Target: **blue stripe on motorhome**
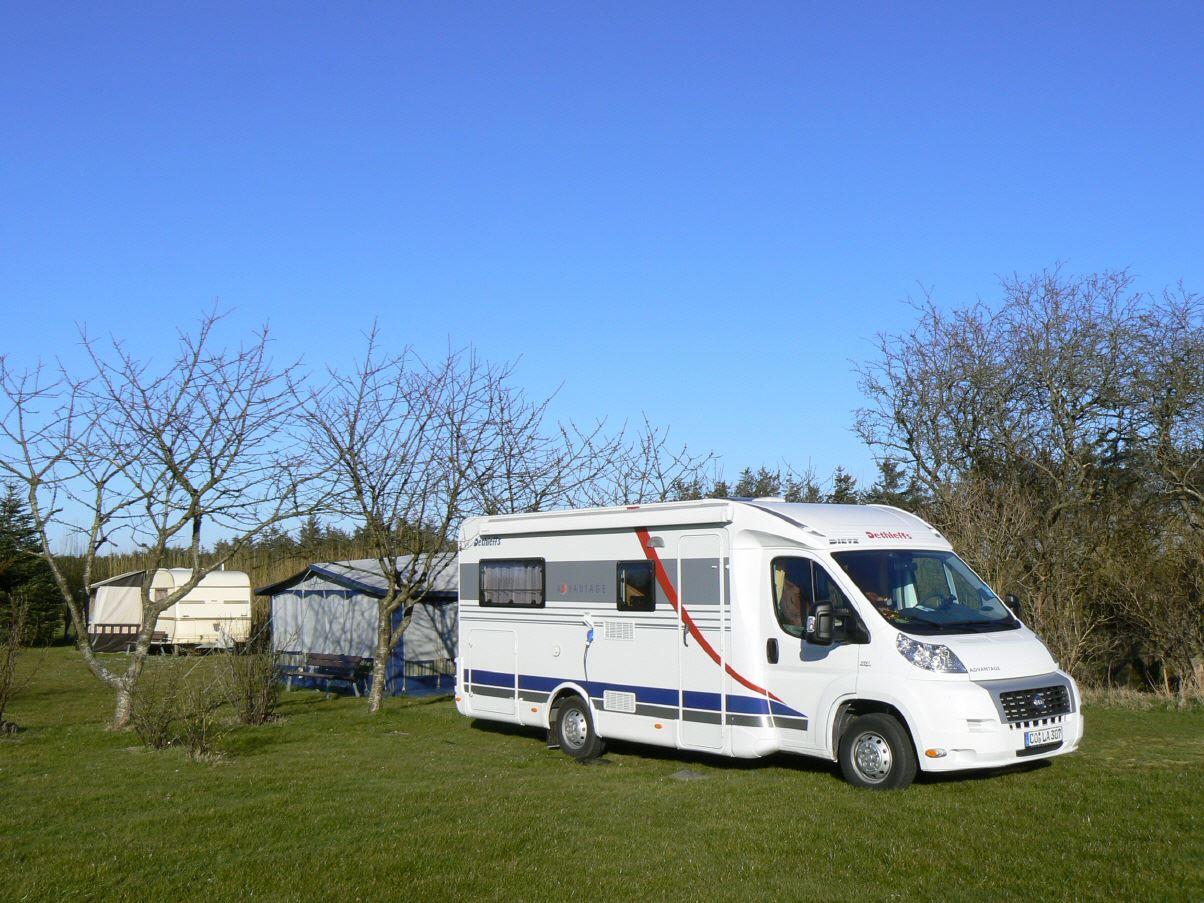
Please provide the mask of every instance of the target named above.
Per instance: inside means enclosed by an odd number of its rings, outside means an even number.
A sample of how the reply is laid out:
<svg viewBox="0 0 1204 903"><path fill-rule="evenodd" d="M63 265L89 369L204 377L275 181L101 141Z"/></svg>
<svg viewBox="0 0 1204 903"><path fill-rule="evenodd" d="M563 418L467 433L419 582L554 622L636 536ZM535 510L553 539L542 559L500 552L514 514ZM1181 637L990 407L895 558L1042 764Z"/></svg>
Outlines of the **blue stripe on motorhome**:
<svg viewBox="0 0 1204 903"><path fill-rule="evenodd" d="M720 694L705 692L685 690L683 694L683 707L695 709L719 711L721 701Z"/></svg>
<svg viewBox="0 0 1204 903"><path fill-rule="evenodd" d="M679 707L679 695L677 689L624 684L600 681L575 681L593 698L602 698L606 691L624 692L634 694L638 703L675 707ZM760 697L726 694L726 709L729 713L805 717L801 712L787 705ZM468 684L515 688L515 674L466 668L463 681ZM680 698L684 708L711 711L720 711L720 694L686 690ZM517 678L517 689L549 693L568 682L562 678L520 674Z"/></svg>
<svg viewBox="0 0 1204 903"><path fill-rule="evenodd" d="M797 710L778 701L769 701L769 713L775 715L801 717L805 717L802 713Z"/></svg>
<svg viewBox="0 0 1204 903"><path fill-rule="evenodd" d="M515 684L515 675L511 673L473 669L468 672L469 683L513 688Z"/></svg>

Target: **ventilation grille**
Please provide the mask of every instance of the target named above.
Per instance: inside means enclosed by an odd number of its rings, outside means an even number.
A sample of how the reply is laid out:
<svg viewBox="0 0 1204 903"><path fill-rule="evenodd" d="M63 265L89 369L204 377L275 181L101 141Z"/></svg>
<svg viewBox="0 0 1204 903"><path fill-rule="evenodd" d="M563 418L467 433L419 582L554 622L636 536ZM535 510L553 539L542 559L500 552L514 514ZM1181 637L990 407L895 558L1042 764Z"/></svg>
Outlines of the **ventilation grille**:
<svg viewBox="0 0 1204 903"><path fill-rule="evenodd" d="M603 639L611 641L623 641L630 642L634 641L634 625L631 621L625 620L609 620L604 623Z"/></svg>
<svg viewBox="0 0 1204 903"><path fill-rule="evenodd" d="M1070 712L1070 696L1065 686L1052 686L1036 689L1006 692L1000 694L1000 703L1009 722L1032 721Z"/></svg>
<svg viewBox="0 0 1204 903"><path fill-rule="evenodd" d="M1009 723L1009 728L1013 730L1027 730L1047 727L1064 723L1064 718L1061 714L1053 717Z"/></svg>
<svg viewBox="0 0 1204 903"><path fill-rule="evenodd" d="M604 708L609 711L632 713L636 713L636 698L634 693L606 690L604 693Z"/></svg>

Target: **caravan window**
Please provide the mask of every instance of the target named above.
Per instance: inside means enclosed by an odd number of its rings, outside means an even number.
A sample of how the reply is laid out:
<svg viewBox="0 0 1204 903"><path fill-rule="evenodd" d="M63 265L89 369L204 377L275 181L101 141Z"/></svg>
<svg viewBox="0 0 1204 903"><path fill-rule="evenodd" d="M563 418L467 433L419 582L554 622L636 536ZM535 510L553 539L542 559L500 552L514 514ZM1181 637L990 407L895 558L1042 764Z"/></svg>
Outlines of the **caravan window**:
<svg viewBox="0 0 1204 903"><path fill-rule="evenodd" d="M655 610L655 595L654 566L651 561L619 562L617 566L617 610L622 611L640 611L649 612Z"/></svg>
<svg viewBox="0 0 1204 903"><path fill-rule="evenodd" d="M481 561L479 566L480 582L480 606L545 607L545 565L543 559Z"/></svg>

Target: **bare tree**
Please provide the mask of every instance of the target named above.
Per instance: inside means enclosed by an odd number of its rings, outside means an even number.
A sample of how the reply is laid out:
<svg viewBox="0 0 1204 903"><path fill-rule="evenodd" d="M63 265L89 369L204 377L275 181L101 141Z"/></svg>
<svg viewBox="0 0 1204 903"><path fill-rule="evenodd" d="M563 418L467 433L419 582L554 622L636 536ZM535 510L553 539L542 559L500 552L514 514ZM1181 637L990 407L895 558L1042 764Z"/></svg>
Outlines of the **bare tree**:
<svg viewBox="0 0 1204 903"><path fill-rule="evenodd" d="M611 446L598 429L583 432L571 426L544 431L548 401L532 401L510 384L514 365L483 362L472 350L452 351L436 363L427 363L408 350L396 354L383 351L375 328L368 336L365 357L348 373L331 372L328 385L308 393L303 401L312 433L312 452L328 467L337 512L357 524L387 584L378 605L370 710L380 709L387 679L388 660L408 628L416 605L441 574L455 565L455 531L466 514L534 510L568 500L598 471Z"/></svg>
<svg viewBox="0 0 1204 903"><path fill-rule="evenodd" d="M571 469L582 491L573 493L565 501L569 503L601 506L648 503L702 497L714 482L712 474L717 459L712 452L694 453L685 445L678 447L670 442L669 428L655 425L645 414L637 429L631 432L625 426L607 441L598 442L595 437L590 450L602 452L590 457L596 468Z"/></svg>
<svg viewBox="0 0 1204 903"><path fill-rule="evenodd" d="M0 358L0 390L8 404L0 423L0 468L24 486L45 557L72 620L85 662L94 675L116 691L115 727L128 725L133 694L149 651L158 616L194 589L206 574L222 566L263 529L311 510L320 502L307 452L288 434L293 421L292 369L273 366L266 330L255 335L247 345L232 349L216 347L217 314L205 315L194 332L180 332L174 358L157 371L115 339L103 344L83 335L84 376L64 365L18 370ZM95 654L88 635L84 609L73 592L55 550L55 530L66 530L82 549L84 586L90 585L99 553L124 547L137 548L145 573L141 584L142 618L131 658L117 671ZM162 597L152 595L151 586L156 570L167 562L171 548L185 545L192 567L190 579ZM202 527L225 539L220 553L203 554Z"/></svg>

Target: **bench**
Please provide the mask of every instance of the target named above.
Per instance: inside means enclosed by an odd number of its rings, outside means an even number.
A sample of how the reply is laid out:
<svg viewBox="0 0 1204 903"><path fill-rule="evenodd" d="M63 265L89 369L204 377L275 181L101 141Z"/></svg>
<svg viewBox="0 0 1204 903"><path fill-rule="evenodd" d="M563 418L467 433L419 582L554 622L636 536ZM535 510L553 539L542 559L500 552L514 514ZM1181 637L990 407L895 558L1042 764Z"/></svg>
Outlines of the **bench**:
<svg viewBox="0 0 1204 903"><path fill-rule="evenodd" d="M135 624L93 624L89 630L89 636L94 652L112 652L127 653L133 651L142 625ZM167 645L167 633L163 631L154 631L151 640L152 645Z"/></svg>
<svg viewBox="0 0 1204 903"><path fill-rule="evenodd" d="M293 680L297 678L310 679L318 681L349 684L356 697L360 696L359 681L364 676L371 659L355 656L315 653L304 653L299 663L283 665L277 673L286 678L286 689L291 690Z"/></svg>

